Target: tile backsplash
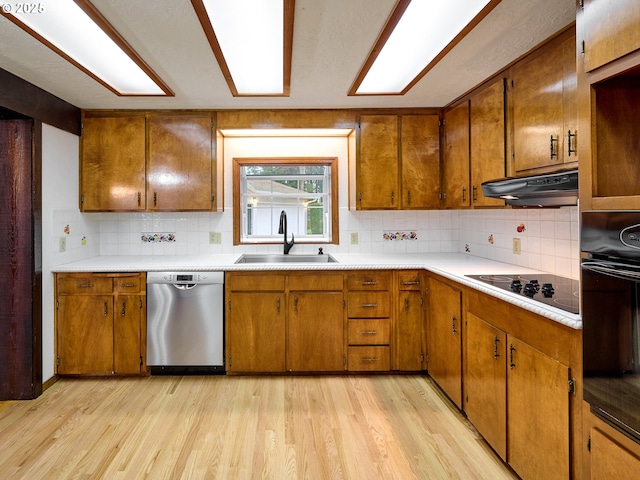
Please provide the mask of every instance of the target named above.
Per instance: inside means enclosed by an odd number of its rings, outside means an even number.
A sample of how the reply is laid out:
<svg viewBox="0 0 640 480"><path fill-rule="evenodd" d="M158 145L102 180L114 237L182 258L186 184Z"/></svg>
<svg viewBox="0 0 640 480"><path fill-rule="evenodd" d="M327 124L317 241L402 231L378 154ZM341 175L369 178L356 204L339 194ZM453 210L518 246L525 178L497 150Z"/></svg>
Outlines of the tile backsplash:
<svg viewBox="0 0 640 480"><path fill-rule="evenodd" d="M453 210L425 211L350 211L345 208L340 208L340 245L296 244L292 253L315 253L320 245L327 253L439 253L460 252L537 269L574 278L579 278L578 207L565 207L557 209ZM233 217L230 210L220 213L111 213L83 214L76 211L56 210L53 214L53 228L52 247L54 264L65 263L97 255L190 255L231 253L280 252L281 244L233 246ZM513 254L513 238L519 239L521 254ZM66 250L60 252L60 237L66 237ZM212 231L215 242L211 243Z"/></svg>

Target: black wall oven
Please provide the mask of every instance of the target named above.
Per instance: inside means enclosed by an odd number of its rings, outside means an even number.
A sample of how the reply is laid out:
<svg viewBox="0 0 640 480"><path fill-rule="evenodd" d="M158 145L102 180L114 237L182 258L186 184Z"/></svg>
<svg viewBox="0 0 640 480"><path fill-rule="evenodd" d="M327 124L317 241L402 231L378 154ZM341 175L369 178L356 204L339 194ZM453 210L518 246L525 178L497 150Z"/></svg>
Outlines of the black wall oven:
<svg viewBox="0 0 640 480"><path fill-rule="evenodd" d="M584 399L588 402L593 413L640 444L640 307L640 211L585 211L582 215L581 234L582 266L581 290L583 329L583 365Z"/></svg>

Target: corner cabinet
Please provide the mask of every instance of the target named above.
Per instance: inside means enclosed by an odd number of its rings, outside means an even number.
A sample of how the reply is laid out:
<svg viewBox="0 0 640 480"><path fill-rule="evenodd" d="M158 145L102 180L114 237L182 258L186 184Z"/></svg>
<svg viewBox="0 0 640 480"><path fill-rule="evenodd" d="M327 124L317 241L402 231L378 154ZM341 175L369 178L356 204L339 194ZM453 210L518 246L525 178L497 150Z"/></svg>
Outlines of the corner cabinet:
<svg viewBox="0 0 640 480"><path fill-rule="evenodd" d="M458 408L462 409L462 292L457 286L439 280L434 277L429 277L428 294L429 311L427 335L427 349L428 353L427 366L428 373L449 397Z"/></svg>
<svg viewBox="0 0 640 480"><path fill-rule="evenodd" d="M113 211L212 211L215 207L215 190L217 170L214 125L215 115L210 112L163 112L126 111L93 112L87 111L83 113L82 126L80 173L80 210L86 212Z"/></svg>
<svg viewBox="0 0 640 480"><path fill-rule="evenodd" d="M358 121L355 172L355 205L358 210L394 209L416 209L439 208L439 169L440 159L439 136L439 115L435 114L385 115L362 115Z"/></svg>
<svg viewBox="0 0 640 480"><path fill-rule="evenodd" d="M101 274L57 273L56 278L56 329L57 373L61 375L109 375L113 374L132 375L146 374L146 314L145 275L140 273L130 274Z"/></svg>

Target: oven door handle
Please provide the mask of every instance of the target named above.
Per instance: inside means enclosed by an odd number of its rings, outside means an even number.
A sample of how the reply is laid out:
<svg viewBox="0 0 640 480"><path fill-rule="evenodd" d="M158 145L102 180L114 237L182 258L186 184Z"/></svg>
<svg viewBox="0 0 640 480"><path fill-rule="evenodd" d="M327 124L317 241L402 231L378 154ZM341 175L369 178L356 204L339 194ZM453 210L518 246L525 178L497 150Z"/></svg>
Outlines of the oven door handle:
<svg viewBox="0 0 640 480"><path fill-rule="evenodd" d="M625 280L640 281L640 270L630 265L613 262L593 261L582 261L582 268L583 270L606 275Z"/></svg>

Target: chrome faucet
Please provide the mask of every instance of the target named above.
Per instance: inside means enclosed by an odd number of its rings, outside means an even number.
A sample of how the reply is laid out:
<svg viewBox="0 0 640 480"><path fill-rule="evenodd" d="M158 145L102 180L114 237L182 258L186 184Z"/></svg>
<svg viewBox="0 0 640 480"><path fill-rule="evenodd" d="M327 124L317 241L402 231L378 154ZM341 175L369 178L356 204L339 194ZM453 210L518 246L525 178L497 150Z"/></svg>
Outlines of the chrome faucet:
<svg viewBox="0 0 640 480"><path fill-rule="evenodd" d="M285 210L282 210L280 216L279 228L278 233L280 234L284 234L284 254L287 255L294 244L294 235L292 232L292 238L291 242L287 242L287 216Z"/></svg>

